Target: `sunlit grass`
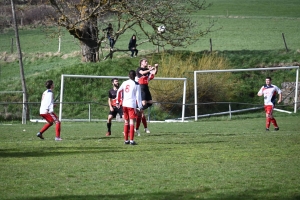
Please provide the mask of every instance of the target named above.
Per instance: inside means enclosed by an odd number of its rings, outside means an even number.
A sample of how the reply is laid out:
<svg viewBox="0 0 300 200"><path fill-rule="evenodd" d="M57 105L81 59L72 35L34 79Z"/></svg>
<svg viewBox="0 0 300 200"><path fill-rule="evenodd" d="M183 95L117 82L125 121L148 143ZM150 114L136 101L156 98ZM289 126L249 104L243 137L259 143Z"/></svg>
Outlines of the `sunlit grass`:
<svg viewBox="0 0 300 200"><path fill-rule="evenodd" d="M122 131L123 123L113 122L111 137L105 137L106 127L106 122L93 123L78 123L62 122L62 142L54 142L54 129L52 126L45 134L45 141L41 140L34 135L41 127L42 123L31 123L24 125L14 122L3 122L0 126L1 139L0 144L0 167L1 185L0 199L156 199L292 199L297 199L300 194L298 177L300 163L299 156L299 115L290 115L280 116L276 118L280 127L280 131L265 132L263 112L261 117L248 119L217 121L211 119L197 122L175 123L149 123L150 134L142 133L142 137L135 137L138 146L128 146L123 144Z"/></svg>

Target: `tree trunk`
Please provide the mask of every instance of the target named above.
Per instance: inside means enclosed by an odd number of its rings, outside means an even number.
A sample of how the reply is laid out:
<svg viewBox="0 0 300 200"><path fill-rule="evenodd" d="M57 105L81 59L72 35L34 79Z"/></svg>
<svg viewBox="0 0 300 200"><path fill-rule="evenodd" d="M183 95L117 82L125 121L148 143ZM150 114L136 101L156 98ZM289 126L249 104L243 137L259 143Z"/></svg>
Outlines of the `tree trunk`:
<svg viewBox="0 0 300 200"><path fill-rule="evenodd" d="M80 41L81 50L82 54L82 61L89 62L97 62L99 59L99 49L100 43L98 37L99 29L98 31L97 16L93 15L95 16L88 17L90 18L86 21L82 22L78 27L76 27L74 36L78 38ZM81 11L81 18L84 18L89 15L90 12L88 8L82 6ZM72 35L71 31L73 30L69 30L69 31Z"/></svg>
<svg viewBox="0 0 300 200"><path fill-rule="evenodd" d="M82 61L87 62L97 62L99 59L99 47L98 42L92 39L81 39L80 42L81 49L82 55Z"/></svg>

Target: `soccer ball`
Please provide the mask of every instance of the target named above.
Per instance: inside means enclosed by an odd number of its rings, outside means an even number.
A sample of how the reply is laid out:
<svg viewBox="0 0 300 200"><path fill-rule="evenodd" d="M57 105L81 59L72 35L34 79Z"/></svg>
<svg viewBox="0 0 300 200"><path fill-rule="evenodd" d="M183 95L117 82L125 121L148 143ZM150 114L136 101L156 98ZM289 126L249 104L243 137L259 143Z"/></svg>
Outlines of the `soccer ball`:
<svg viewBox="0 0 300 200"><path fill-rule="evenodd" d="M158 28L158 33L164 33L166 31L166 27L164 25L160 25Z"/></svg>

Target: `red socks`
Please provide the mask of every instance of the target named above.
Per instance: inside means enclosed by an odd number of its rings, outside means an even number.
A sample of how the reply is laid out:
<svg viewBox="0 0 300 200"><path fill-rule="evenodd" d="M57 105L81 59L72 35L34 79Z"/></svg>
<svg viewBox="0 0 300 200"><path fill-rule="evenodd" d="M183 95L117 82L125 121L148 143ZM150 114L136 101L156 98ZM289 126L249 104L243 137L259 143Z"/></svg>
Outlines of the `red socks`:
<svg viewBox="0 0 300 200"><path fill-rule="evenodd" d="M270 125L271 122L274 126L276 129L278 127L277 123L275 119L275 118L270 119L272 118L266 118L266 128L269 129Z"/></svg>
<svg viewBox="0 0 300 200"><path fill-rule="evenodd" d="M278 127L277 123L275 119L276 118L273 118L270 120L271 122L274 126L276 129Z"/></svg>
<svg viewBox="0 0 300 200"><path fill-rule="evenodd" d="M136 129L138 130L140 126L140 124L142 120L142 119L139 115L136 120Z"/></svg>
<svg viewBox="0 0 300 200"><path fill-rule="evenodd" d="M61 124L59 121L57 124L56 122L56 137L60 138Z"/></svg>
<svg viewBox="0 0 300 200"><path fill-rule="evenodd" d="M39 132L42 134L43 133L50 127L54 124L46 123Z"/></svg>
<svg viewBox="0 0 300 200"><path fill-rule="evenodd" d="M144 126L144 128L147 128L147 124L146 117L144 115L142 118L142 122Z"/></svg>

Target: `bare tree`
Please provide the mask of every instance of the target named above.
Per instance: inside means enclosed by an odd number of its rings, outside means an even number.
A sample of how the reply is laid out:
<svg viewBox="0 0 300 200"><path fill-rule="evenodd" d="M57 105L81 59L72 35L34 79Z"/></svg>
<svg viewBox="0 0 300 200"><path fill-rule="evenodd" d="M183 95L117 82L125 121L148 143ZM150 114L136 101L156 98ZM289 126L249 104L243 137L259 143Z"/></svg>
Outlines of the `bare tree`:
<svg viewBox="0 0 300 200"><path fill-rule="evenodd" d="M84 61L91 62L95 62L99 60L99 49L101 45L101 41L105 38L105 34L98 30L99 23L103 23L105 17L109 15L116 21L114 29L114 37L116 43L122 34L128 30L132 30L144 34L148 42L161 47L168 45L172 47L184 47L196 41L202 36L210 32L213 25L213 21L201 31L201 23L191 20L188 16L193 13L203 10L212 4L207 4L205 0L118 0L48 0L57 13L57 17L53 18L59 26L65 27L69 33L79 40ZM157 29L159 25L164 25L167 31L163 34L158 32ZM110 50L109 56L112 57L113 53L119 50Z"/></svg>

